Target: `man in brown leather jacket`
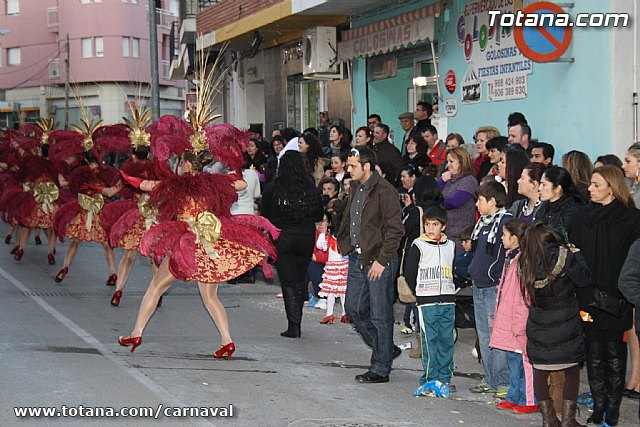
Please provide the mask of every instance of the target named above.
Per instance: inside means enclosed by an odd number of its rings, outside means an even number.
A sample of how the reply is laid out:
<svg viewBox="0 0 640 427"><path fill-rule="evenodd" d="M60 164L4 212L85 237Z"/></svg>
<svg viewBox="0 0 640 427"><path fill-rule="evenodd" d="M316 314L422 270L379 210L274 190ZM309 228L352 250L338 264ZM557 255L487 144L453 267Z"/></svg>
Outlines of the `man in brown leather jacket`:
<svg viewBox="0 0 640 427"><path fill-rule="evenodd" d="M365 342L372 348L371 364L368 372L356 376L356 381L364 383L388 382L393 359L400 354L400 349L393 344L393 304L395 296L395 282L398 266L397 251L404 233L404 228L401 217L401 210L396 189L375 171L376 154L368 148L352 149L347 162L347 167L352 179L350 194L337 237L341 253L349 256L348 282L345 307L348 316L354 323Z"/></svg>

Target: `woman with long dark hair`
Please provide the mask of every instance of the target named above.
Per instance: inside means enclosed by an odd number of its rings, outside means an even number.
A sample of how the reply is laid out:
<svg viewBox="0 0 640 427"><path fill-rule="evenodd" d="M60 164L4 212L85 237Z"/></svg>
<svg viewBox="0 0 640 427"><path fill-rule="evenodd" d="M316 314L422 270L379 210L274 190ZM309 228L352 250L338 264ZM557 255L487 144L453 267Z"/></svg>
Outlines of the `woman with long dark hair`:
<svg viewBox="0 0 640 427"><path fill-rule="evenodd" d="M588 190L593 169L593 165L589 157L586 153L576 150L572 150L562 156L562 162L561 166L567 170L571 176L577 192L579 193L584 200L588 200Z"/></svg>
<svg viewBox="0 0 640 427"><path fill-rule="evenodd" d="M549 391L549 377L552 372L563 372L565 379L562 400L562 426L580 426L575 419L576 413L576 399L578 394L580 379L580 363L584 361L586 354L578 303L576 297L576 287L587 286L589 282L589 273L576 249L569 250L562 242L562 238L548 224L537 222L525 231L521 244L521 254L518 261L520 273L522 295L529 308L526 330L527 340L527 355L534 368L534 389L543 419L543 426L560 426Z"/></svg>
<svg viewBox="0 0 640 427"><path fill-rule="evenodd" d="M505 207L510 208L513 203L522 196L518 193L518 179L520 178L522 171L529 162L529 158L524 151L515 149L507 149L503 154L501 160L498 165L498 174L504 181L504 185L507 192L507 202Z"/></svg>
<svg viewBox="0 0 640 427"><path fill-rule="evenodd" d="M569 229L570 241L583 252L591 273L590 287L578 291L579 307L591 315L593 322L585 322L584 329L587 342L587 367L589 382L594 402L593 413L588 421L599 425L604 419L608 425L617 426L624 387L627 361L627 349L623 339L624 334L632 325L632 308L623 297L618 288L618 279L631 244L640 237L640 212L636 207L625 181L622 170L617 166L606 165L594 170L589 189L591 204L576 213Z"/></svg>
<svg viewBox="0 0 640 427"><path fill-rule="evenodd" d="M331 150L331 155L338 154L342 154L348 157L351 147L352 134L350 130L340 125L333 125L330 129L329 134L329 138Z"/></svg>
<svg viewBox="0 0 640 427"><path fill-rule="evenodd" d="M571 176L567 170L561 167L556 166L552 166L545 171L540 181L540 200L545 202L541 212L540 212L537 219L543 219L553 227L563 238L563 243L570 244L568 230L574 215L584 203L577 191Z"/></svg>
<svg viewBox="0 0 640 427"><path fill-rule="evenodd" d="M263 193L261 214L271 221L276 226L282 230L277 244L278 258L275 265L281 282L288 327L280 336L291 338L300 338L301 331L302 308L307 296L305 277L312 255L315 242L315 223L323 219L322 200L312 178L305 169L302 156L298 152L288 151L281 157L277 176L273 182L268 185Z"/></svg>
<svg viewBox="0 0 640 427"><path fill-rule="evenodd" d="M305 163L305 167L309 175L311 175L314 179L316 187L324 175L325 168L329 166L330 160L324 157L323 156L321 142L317 136L310 132L306 132L298 138L298 151L304 155Z"/></svg>

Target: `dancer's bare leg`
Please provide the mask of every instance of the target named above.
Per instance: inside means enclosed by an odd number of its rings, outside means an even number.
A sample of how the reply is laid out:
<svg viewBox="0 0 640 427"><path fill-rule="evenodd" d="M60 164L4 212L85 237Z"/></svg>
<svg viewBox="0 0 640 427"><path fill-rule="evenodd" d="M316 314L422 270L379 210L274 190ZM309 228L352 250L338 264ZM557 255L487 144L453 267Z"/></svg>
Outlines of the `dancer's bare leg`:
<svg viewBox="0 0 640 427"><path fill-rule="evenodd" d="M221 336L221 345L225 345L232 342L230 334L227 315L224 307L217 295L218 283L213 284L199 283L199 289L201 296L203 302L214 322Z"/></svg>
<svg viewBox="0 0 640 427"><path fill-rule="evenodd" d="M137 250L125 250L120 261L117 274L118 278L116 282L116 291L123 289L125 285L132 267L134 261L137 255Z"/></svg>
<svg viewBox="0 0 640 427"><path fill-rule="evenodd" d="M20 230L17 235L17 242L19 245L20 249L24 250L27 246L27 242L31 233L31 229L26 227L20 227Z"/></svg>
<svg viewBox="0 0 640 427"><path fill-rule="evenodd" d="M147 290L141 304L135 326L130 335L132 337L137 337L141 336L151 316L155 311L159 299L164 293L176 280L169 270L169 258L165 257Z"/></svg>
<svg viewBox="0 0 640 427"><path fill-rule="evenodd" d="M55 249L56 237L53 229L52 227L47 229L44 232L48 240L48 253L52 255Z"/></svg>
<svg viewBox="0 0 640 427"><path fill-rule="evenodd" d="M115 274L115 255L112 248L111 248L107 242L102 242L102 244L105 254L105 258L107 262L109 271L109 275Z"/></svg>
<svg viewBox="0 0 640 427"><path fill-rule="evenodd" d="M151 257L151 264L152 278L156 274L159 268L159 266Z"/></svg>
<svg viewBox="0 0 640 427"><path fill-rule="evenodd" d="M63 268L68 268L72 262L77 252L78 248L80 244L80 240L78 239L73 239L69 246L69 247L65 255L63 266Z"/></svg>

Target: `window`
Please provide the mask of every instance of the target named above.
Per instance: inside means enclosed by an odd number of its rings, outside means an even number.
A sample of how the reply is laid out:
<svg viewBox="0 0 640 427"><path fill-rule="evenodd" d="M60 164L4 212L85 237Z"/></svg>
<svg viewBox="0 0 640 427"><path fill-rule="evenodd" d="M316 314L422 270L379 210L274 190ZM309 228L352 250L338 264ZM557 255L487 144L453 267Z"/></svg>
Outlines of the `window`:
<svg viewBox="0 0 640 427"><path fill-rule="evenodd" d="M89 58L93 56L92 45L92 39L90 38L82 38L82 57L85 58Z"/></svg>
<svg viewBox="0 0 640 427"><path fill-rule="evenodd" d="M138 58L139 56L139 45L140 39L138 38L132 38L132 56Z"/></svg>
<svg viewBox="0 0 640 427"><path fill-rule="evenodd" d="M130 38L128 37L122 37L122 56L125 57L129 57L130 55Z"/></svg>
<svg viewBox="0 0 640 427"><path fill-rule="evenodd" d="M20 12L20 7L19 0L7 0L6 3L6 15L18 15Z"/></svg>
<svg viewBox="0 0 640 427"><path fill-rule="evenodd" d="M123 57L134 57L139 58L139 44L140 40L139 38L123 37L122 40L122 53Z"/></svg>
<svg viewBox="0 0 640 427"><path fill-rule="evenodd" d="M10 66L17 66L21 64L21 55L20 48L11 48L7 49L7 64Z"/></svg>
<svg viewBox="0 0 640 427"><path fill-rule="evenodd" d="M95 37L95 49L96 57L104 57L103 37Z"/></svg>

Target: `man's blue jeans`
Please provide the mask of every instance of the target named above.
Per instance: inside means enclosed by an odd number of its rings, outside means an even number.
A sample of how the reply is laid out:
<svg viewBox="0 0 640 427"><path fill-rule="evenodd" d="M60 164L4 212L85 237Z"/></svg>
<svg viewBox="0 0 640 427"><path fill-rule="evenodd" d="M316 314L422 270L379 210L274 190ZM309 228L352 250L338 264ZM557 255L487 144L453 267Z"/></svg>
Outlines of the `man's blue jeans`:
<svg viewBox="0 0 640 427"><path fill-rule="evenodd" d="M387 264L379 280L371 281L367 278L371 265L361 266L361 255L353 252L349 257L349 264L346 296L345 301L345 309L349 318L356 326L365 343L372 348L372 353L370 371L381 376L389 376L393 359L393 327L394 323L393 306L395 295L395 281L398 265L397 259Z"/></svg>
<svg viewBox="0 0 640 427"><path fill-rule="evenodd" d="M495 310L497 295L497 286L486 288L479 288L473 285L473 295L476 329L479 341L482 358L485 377L484 382L493 389L507 388L509 381L509 373L505 351L490 348L489 345Z"/></svg>

